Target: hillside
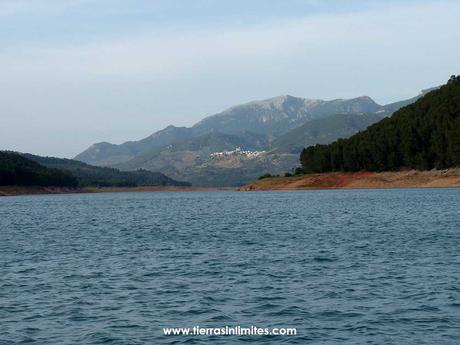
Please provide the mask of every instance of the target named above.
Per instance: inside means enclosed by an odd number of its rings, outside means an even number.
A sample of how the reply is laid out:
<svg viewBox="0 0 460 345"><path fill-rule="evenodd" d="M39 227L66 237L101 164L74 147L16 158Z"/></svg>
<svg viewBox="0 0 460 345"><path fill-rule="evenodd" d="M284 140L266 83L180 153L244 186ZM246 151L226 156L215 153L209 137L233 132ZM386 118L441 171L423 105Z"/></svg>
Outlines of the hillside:
<svg viewBox="0 0 460 345"><path fill-rule="evenodd" d="M101 166L109 166L128 161L138 155L145 153L150 150L168 145L177 142L189 139L194 137L194 132L191 128L181 127L169 126L164 129L157 132L139 141L129 141L119 145L117 145L105 142L95 144L75 157L75 160L85 162L89 164Z"/></svg>
<svg viewBox="0 0 460 345"><path fill-rule="evenodd" d="M74 158L89 164L100 166L113 166L123 163L148 152L171 144L190 140L214 132L233 135L238 135L241 139L247 133L260 135L272 140L289 131L302 125L307 121L337 114L358 114L379 112L383 116L391 114L393 107L381 106L368 97L360 97L352 99L340 99L327 101L315 99L308 99L289 96L279 96L270 99L255 101L232 107L220 113L205 118L190 128L169 126L139 141L129 141L119 145L112 144L105 142L94 144Z"/></svg>
<svg viewBox="0 0 460 345"><path fill-rule="evenodd" d="M413 102L416 98L381 106L366 96L350 99L322 100L301 98L290 96L281 96L235 106L218 114L207 117L190 128L170 126L139 141L132 141L119 145L104 143L96 144L80 154L77 159L93 165L106 166L126 171L141 169L160 172L175 179L187 181L200 186L235 186L247 183L266 173L278 174L295 169L299 164L298 155L305 146L321 143L326 144L340 138L346 138L364 129L369 125L392 113L398 107ZM255 151L261 154L247 156L243 154L221 156L217 159L212 159L212 155L225 151L232 151L237 149Z"/></svg>
<svg viewBox="0 0 460 345"><path fill-rule="evenodd" d="M104 187L110 187L114 186L121 187L150 186L154 185L171 186L185 186L190 185L189 183L177 181L161 173L144 170L130 171L122 171L113 168L99 167L89 165L85 163L74 160L49 157L44 157L28 154L22 154L22 156L45 167L63 171L74 176L78 182L79 187L87 187L91 186Z"/></svg>
<svg viewBox="0 0 460 345"><path fill-rule="evenodd" d="M354 134L367 128L368 126L381 120L383 116L373 113L368 114L339 114L309 121L303 125L294 129L274 140L270 145L272 149L278 152L300 153L303 148L317 144L328 144L340 138L347 138Z"/></svg>
<svg viewBox="0 0 460 345"><path fill-rule="evenodd" d="M437 90L431 91L414 103L399 110L391 116L371 126L366 130L347 139L342 139L328 145L321 145L311 146L303 150L300 158L304 172L353 171L367 170L372 171L398 170L402 168L411 168L420 170L441 169L460 166L460 77L453 76L446 85Z"/></svg>
<svg viewBox="0 0 460 345"><path fill-rule="evenodd" d="M240 186L254 180L264 173L269 172L273 174L281 174L291 170L298 165L298 155L294 154L280 154L267 152L261 154L256 157L249 157L241 154L237 154L226 157L214 159L209 159L199 164L192 166L184 172L178 175L185 178L195 186L213 187L217 186L226 187L231 187Z"/></svg>
<svg viewBox="0 0 460 345"><path fill-rule="evenodd" d="M257 178L262 172L269 171L280 173L290 169L298 163L298 157L294 155L282 155L271 156L261 151L269 143L264 136L251 133L244 133L244 137L216 132L212 132L193 139L187 140L149 151L115 167L124 170L143 169L161 172L176 179L185 180L197 186L237 186ZM215 158L211 157L216 153L233 151L238 147L243 151ZM249 156L244 152L253 152L261 156Z"/></svg>
<svg viewBox="0 0 460 345"><path fill-rule="evenodd" d="M365 113L379 111L382 107L376 103L369 97L359 97L354 99L344 100L340 99L336 100L327 101L315 99L305 99L286 95L260 101L255 101L245 104L233 107L221 113L206 118L194 125L193 129L202 133L212 130L217 130L224 133L233 134L241 133L244 130L265 135L274 138L305 123L306 121L340 113Z"/></svg>
<svg viewBox="0 0 460 345"><path fill-rule="evenodd" d="M0 185L3 186L11 185L30 186L45 186L68 187L76 187L78 183L77 179L69 173L57 169L45 167L16 153L3 151L0 151Z"/></svg>
<svg viewBox="0 0 460 345"><path fill-rule="evenodd" d="M217 132L212 132L192 139L181 141L159 148L155 148L135 157L131 160L127 162L118 164L114 166L123 170L131 170L141 168L151 170L162 169L165 165L169 164L180 170L207 159L211 153L218 151L230 150L239 147L246 150L253 150L260 149L268 144L264 137L248 133L244 136L230 135Z"/></svg>

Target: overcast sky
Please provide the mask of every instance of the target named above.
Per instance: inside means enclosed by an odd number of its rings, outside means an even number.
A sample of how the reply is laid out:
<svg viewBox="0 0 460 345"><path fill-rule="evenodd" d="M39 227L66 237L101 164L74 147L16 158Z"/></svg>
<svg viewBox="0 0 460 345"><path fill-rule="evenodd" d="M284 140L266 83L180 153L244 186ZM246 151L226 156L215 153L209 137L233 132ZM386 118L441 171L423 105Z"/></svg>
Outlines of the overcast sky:
<svg viewBox="0 0 460 345"><path fill-rule="evenodd" d="M334 99L367 95L382 104L414 96L422 89L443 83L453 74L460 74L460 1L299 0L0 0L0 148L63 157L72 157L95 142L106 141L116 143L140 139L168 125L189 126L206 116L243 102L286 94L309 98Z"/></svg>

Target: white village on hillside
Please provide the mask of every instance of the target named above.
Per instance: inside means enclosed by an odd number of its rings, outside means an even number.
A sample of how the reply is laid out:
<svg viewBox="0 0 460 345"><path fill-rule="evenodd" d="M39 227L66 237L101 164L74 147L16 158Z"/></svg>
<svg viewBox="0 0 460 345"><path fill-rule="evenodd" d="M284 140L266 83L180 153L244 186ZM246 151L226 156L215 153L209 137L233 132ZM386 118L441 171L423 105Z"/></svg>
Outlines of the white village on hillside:
<svg viewBox="0 0 460 345"><path fill-rule="evenodd" d="M233 156L244 156L248 158L255 158L261 155L267 151L257 151L243 150L239 147L238 146L235 150L229 151L215 152L210 154L210 158L213 159L218 159Z"/></svg>

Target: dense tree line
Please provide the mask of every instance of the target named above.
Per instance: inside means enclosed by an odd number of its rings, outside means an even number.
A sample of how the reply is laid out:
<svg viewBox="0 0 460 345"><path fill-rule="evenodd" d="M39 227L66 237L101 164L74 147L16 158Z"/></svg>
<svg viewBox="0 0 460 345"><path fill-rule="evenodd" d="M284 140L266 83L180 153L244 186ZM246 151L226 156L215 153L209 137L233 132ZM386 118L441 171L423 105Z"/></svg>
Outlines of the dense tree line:
<svg viewBox="0 0 460 345"><path fill-rule="evenodd" d="M0 185L11 185L34 186L48 186L71 187L76 187L78 183L77 179L69 173L58 169L48 168L43 166L16 153L0 151Z"/></svg>
<svg viewBox="0 0 460 345"><path fill-rule="evenodd" d="M124 187L147 186L152 185L176 185L185 186L191 184L184 182L180 182L170 178L161 173L144 170L130 171L121 171L117 169L92 166L75 160L47 157L4 151L0 151L0 185L43 186L76 187L86 187L90 186L99 187L111 187L113 186Z"/></svg>
<svg viewBox="0 0 460 345"><path fill-rule="evenodd" d="M144 170L128 171L122 171L113 168L93 166L76 160L51 157L44 157L28 154L21 154L25 157L48 168L53 168L65 171L75 176L78 181L80 187L113 187L111 186L122 187L149 186L154 185L190 185L189 183L181 182L175 180L161 173Z"/></svg>
<svg viewBox="0 0 460 345"><path fill-rule="evenodd" d="M452 76L448 83L440 88L427 94L416 102L397 111L392 117L386 118L363 131L347 139L340 139L329 145L317 145L306 148L302 151L300 159L304 173L338 171L383 171L398 170L402 168L411 168L420 170L441 169L460 166L460 76Z"/></svg>

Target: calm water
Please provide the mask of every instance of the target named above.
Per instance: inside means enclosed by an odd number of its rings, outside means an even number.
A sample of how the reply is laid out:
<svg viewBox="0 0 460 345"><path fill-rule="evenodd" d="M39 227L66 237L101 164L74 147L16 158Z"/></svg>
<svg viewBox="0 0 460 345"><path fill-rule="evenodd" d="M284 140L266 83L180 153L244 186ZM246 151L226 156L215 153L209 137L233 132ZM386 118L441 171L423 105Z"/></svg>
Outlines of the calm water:
<svg viewBox="0 0 460 345"><path fill-rule="evenodd" d="M274 344L460 344L460 189L411 190L313 191L240 193L232 192L136 193L20 197L0 198L0 344L28 343L45 344L231 344L240 342ZM163 336L162 327L195 327L241 326L278 327L297 327L296 337L235 337Z"/></svg>

